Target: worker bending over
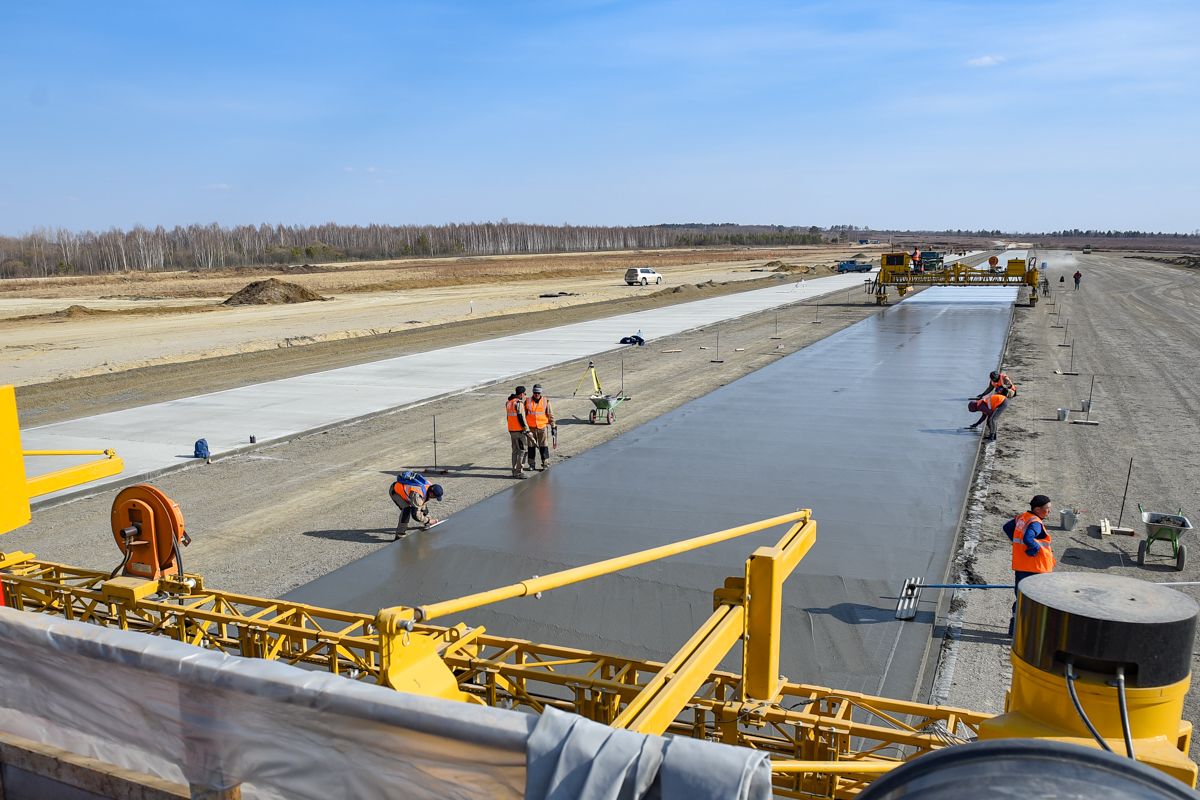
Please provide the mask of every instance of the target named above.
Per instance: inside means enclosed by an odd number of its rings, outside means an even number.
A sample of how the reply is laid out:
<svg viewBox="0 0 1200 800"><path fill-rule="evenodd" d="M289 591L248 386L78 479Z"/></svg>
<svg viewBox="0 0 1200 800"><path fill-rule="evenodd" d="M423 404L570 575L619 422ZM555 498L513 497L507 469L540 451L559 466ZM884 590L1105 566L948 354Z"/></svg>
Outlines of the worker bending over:
<svg viewBox="0 0 1200 800"><path fill-rule="evenodd" d="M398 475L390 488L389 495L400 511L400 515L394 539L398 540L408 535L410 523L416 523L426 530L440 522L429 515L427 504L430 497L441 502L444 492L440 485L431 483L421 474L409 470Z"/></svg>
<svg viewBox="0 0 1200 800"><path fill-rule="evenodd" d="M1019 584L1024 579L1035 574L1052 572L1056 563L1051 547L1052 540L1043 522L1051 512L1051 500L1047 495L1037 494L1030 500L1030 511L1023 512L1002 527L1012 542L1012 568L1014 572L1014 595L1019 594ZM1014 600L1008 635L1013 635L1015 627L1016 600Z"/></svg>
<svg viewBox="0 0 1200 800"><path fill-rule="evenodd" d="M988 394L993 393L998 393L1002 394L1006 397L1014 397L1017 393L1017 389L1005 372L992 371L989 376L989 384L980 394L976 395L974 399L979 400Z"/></svg>
<svg viewBox="0 0 1200 800"><path fill-rule="evenodd" d="M991 393L979 400L972 399L968 404L968 409L973 412L981 413L981 417L967 428L973 429L982 423L986 423L984 441L995 441L997 437L996 420L1007 407L1008 401L1007 396L999 393Z"/></svg>
<svg viewBox="0 0 1200 800"><path fill-rule="evenodd" d="M550 436L557 437L557 425L548 398L544 395L541 384L534 384L531 397L525 400L525 418L530 430L531 438L528 450L528 465L531 470L538 469L535 464L537 456L540 452L542 469L547 469L550 452Z"/></svg>
<svg viewBox="0 0 1200 800"><path fill-rule="evenodd" d="M527 448L532 448L532 435L526 418L525 403L525 386L517 386L507 402L506 407L507 428L510 436L511 449L512 477L520 479L524 479L523 468Z"/></svg>

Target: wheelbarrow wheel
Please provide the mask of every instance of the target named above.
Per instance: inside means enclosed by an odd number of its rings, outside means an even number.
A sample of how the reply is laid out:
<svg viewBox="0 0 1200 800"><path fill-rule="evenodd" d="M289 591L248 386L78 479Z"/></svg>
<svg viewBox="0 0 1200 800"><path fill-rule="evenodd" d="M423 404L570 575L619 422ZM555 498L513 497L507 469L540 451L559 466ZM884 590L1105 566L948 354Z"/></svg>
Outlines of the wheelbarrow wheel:
<svg viewBox="0 0 1200 800"><path fill-rule="evenodd" d="M1186 564L1186 546L1181 544L1178 549L1178 553L1176 559L1176 570L1182 572Z"/></svg>
<svg viewBox="0 0 1200 800"><path fill-rule="evenodd" d="M591 424L595 424L597 420L597 411L598 410L594 409L589 412L589 421Z"/></svg>
<svg viewBox="0 0 1200 800"><path fill-rule="evenodd" d="M611 425L615 420L615 413L612 411L608 411L606 417L606 422Z"/></svg>
<svg viewBox="0 0 1200 800"><path fill-rule="evenodd" d="M1147 549L1147 541L1143 541L1139 543L1137 555L1137 562L1139 566L1144 566Z"/></svg>

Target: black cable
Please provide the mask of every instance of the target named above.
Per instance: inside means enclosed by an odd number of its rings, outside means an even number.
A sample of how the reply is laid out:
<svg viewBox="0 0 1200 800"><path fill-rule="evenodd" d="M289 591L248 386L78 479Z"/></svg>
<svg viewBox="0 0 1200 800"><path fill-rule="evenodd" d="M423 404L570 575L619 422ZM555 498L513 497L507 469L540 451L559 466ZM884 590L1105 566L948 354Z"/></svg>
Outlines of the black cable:
<svg viewBox="0 0 1200 800"><path fill-rule="evenodd" d="M1126 700L1126 687L1124 671L1123 667L1117 669L1116 685L1118 693L1119 710L1127 756L1131 759L1135 758Z"/></svg>
<svg viewBox="0 0 1200 800"><path fill-rule="evenodd" d="M1088 717L1078 698L1074 684L1077 677L1073 672L1072 664L1068 662L1065 675L1069 695L1079 716L1097 743L1107 752L1113 752L1111 748L1103 737L1099 733Z"/></svg>

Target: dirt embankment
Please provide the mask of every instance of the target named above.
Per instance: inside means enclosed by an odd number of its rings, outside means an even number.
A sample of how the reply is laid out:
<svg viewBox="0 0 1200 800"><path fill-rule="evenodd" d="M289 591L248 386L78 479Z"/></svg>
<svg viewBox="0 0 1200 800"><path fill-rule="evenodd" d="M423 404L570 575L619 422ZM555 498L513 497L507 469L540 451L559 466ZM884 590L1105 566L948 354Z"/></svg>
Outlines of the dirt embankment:
<svg viewBox="0 0 1200 800"><path fill-rule="evenodd" d="M331 300L297 284L272 278L261 281L252 282L225 300L223 305L229 306L250 305L278 305Z"/></svg>

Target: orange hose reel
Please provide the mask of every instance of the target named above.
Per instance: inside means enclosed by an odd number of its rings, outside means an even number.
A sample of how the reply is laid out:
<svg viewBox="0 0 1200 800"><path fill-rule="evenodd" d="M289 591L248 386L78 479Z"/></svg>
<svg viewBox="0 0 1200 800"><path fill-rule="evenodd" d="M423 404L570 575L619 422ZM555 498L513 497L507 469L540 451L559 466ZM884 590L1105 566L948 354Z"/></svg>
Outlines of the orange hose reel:
<svg viewBox="0 0 1200 800"><path fill-rule="evenodd" d="M154 580L164 577L183 573L177 544L187 546L190 542L179 506L159 489L149 484L138 484L123 489L114 500L111 517L113 535L124 556L123 562L113 573L114 578L117 574Z"/></svg>

